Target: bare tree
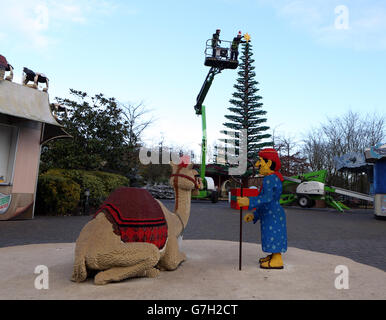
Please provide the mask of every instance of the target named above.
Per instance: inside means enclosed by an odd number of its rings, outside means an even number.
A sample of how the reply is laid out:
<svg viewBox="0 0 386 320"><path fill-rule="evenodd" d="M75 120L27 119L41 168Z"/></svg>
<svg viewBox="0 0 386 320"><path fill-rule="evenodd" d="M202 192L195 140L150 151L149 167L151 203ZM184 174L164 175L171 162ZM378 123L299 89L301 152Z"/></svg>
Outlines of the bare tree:
<svg viewBox="0 0 386 320"><path fill-rule="evenodd" d="M382 141L386 137L385 130L385 115L379 116L375 114L371 115L368 114L364 116L350 110L341 118L328 118L328 122L321 127L326 140L329 144L330 152L338 156L342 155L349 152L364 152L365 148L372 146Z"/></svg>
<svg viewBox="0 0 386 320"><path fill-rule="evenodd" d="M384 115L380 116L374 113L373 115L368 118L366 124L367 124L364 129L367 142L367 147L370 146L374 146L379 143L384 141L386 137L385 128L386 124L385 122L386 120Z"/></svg>
<svg viewBox="0 0 386 320"><path fill-rule="evenodd" d="M120 107L122 110L122 115L126 125L128 133L126 139L127 146L126 148L125 159L128 164L130 172L128 174L130 181L130 186L138 186L140 178L139 173L140 167L139 156L139 152L141 145L141 137L145 129L149 127L155 120L153 117L148 118L146 117L151 110L145 108L142 102L136 105L129 104L125 104L121 103Z"/></svg>
<svg viewBox="0 0 386 320"><path fill-rule="evenodd" d="M144 119L144 116L148 114L151 110L145 108L142 102L136 105L128 104L119 104L123 111L122 114L126 121L128 126L128 146L136 146L139 141L142 134L145 129L152 124L155 120L152 116L148 119Z"/></svg>
<svg viewBox="0 0 386 320"><path fill-rule="evenodd" d="M306 158L301 155L299 142L295 140L295 136L277 135L275 138L275 147L279 154L281 162L281 171L283 175L288 176L295 176L293 175L303 174L307 171L309 166L306 162Z"/></svg>
<svg viewBox="0 0 386 320"><path fill-rule="evenodd" d="M370 114L362 115L350 110L341 117L332 118L328 118L326 123L321 124L319 128L310 132L304 140L302 152L309 162L313 171L324 169L329 172L329 183L340 186L356 188L361 178L359 173L338 172L335 167L334 159L335 155L339 157L348 153L363 153L365 149L383 141L386 137L385 126L385 115Z"/></svg>
<svg viewBox="0 0 386 320"><path fill-rule="evenodd" d="M326 151L328 147L327 148L327 143L323 138L320 132L322 130L314 130L309 132L307 136L303 142L302 152L303 156L307 159L309 164L312 171L316 171L324 169L328 166L328 159Z"/></svg>

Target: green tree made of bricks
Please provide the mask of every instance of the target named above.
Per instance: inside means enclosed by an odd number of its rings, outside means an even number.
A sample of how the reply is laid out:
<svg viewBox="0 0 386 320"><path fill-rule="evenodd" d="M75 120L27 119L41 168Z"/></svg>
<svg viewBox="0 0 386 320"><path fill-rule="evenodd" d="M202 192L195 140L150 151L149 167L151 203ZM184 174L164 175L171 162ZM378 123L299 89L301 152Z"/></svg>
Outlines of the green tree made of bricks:
<svg viewBox="0 0 386 320"><path fill-rule="evenodd" d="M232 113L224 116L228 121L222 124L228 129L221 132L229 137L221 140L225 145L228 151L230 147L235 150L235 155L238 155L239 149L239 133L241 129L247 129L247 157L251 160L256 160L259 150L263 148L272 146L272 141L268 141L271 136L268 132L269 127L265 125L267 119L265 116L267 112L262 109L263 105L260 101L262 98L258 93L259 89L257 87L258 83L255 79L256 74L254 71L252 46L250 42L242 43L242 54L240 58L241 62L238 68L238 77L234 86L236 91L232 94L233 98L229 100L231 106L227 109Z"/></svg>

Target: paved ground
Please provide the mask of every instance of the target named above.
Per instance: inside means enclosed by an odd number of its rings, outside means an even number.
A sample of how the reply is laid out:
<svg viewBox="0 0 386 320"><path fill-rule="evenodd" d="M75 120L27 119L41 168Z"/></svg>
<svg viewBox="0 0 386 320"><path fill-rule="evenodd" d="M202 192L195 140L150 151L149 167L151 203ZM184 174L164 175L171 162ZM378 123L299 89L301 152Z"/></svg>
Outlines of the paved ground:
<svg viewBox="0 0 386 320"><path fill-rule="evenodd" d="M103 286L94 285L92 277L81 283L74 283L69 280L72 275L74 243L65 243L43 244L0 248L0 299L41 299L90 300L105 299L116 300L120 299L131 300L198 300L202 301L217 300L297 299L375 299L386 300L386 279L384 271L358 263L344 257L308 251L290 247L286 255L284 270L264 270L257 267L256 253L261 254L261 246L246 242L243 247L243 269L238 271L238 243L233 241L205 240L182 240L182 249L187 255L187 260L177 270L170 272L161 272L157 278L132 279ZM42 284L40 275L34 274L35 267L39 265L47 266L49 273L47 278L48 290L37 290L34 286ZM336 285L343 274L334 272L339 264L347 267L347 289L337 289ZM181 314L189 315L189 308Z"/></svg>
<svg viewBox="0 0 386 320"><path fill-rule="evenodd" d="M355 210L343 214L331 209L304 209L285 207L287 215L288 245L296 248L346 257L360 263L386 271L386 221L375 219L371 210ZM75 242L82 227L89 221L90 217L38 217L33 220L17 221L0 221L0 247L42 243L66 243ZM204 201L192 201L191 217L188 226L185 231L184 239L209 239L239 241L239 216L237 210L230 209L227 202L221 202L214 204ZM260 232L258 224L243 223L243 241L253 243L260 243ZM174 201L163 201L168 208L173 209Z"/></svg>

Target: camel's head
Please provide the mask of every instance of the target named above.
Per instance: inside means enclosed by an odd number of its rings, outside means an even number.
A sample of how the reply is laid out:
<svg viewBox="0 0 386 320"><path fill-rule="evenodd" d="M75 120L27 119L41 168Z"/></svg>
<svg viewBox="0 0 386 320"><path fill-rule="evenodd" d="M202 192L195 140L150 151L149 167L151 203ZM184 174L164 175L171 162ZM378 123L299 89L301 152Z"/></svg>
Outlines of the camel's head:
<svg viewBox="0 0 386 320"><path fill-rule="evenodd" d="M193 164L188 162L191 160L186 158L181 158L181 164L174 164L172 161L170 164L172 168L172 173L169 181L172 186L179 189L188 190L198 189L202 188L202 183L198 176L198 172L193 169Z"/></svg>

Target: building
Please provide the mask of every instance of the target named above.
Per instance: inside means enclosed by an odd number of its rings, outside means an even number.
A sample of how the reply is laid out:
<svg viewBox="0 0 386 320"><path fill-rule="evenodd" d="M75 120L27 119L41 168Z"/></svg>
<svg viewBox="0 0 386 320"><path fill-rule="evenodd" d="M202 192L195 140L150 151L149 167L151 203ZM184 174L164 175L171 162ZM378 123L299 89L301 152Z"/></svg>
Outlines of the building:
<svg viewBox="0 0 386 320"><path fill-rule="evenodd" d="M365 154L366 162L375 164L374 165L373 177L374 181L373 191L374 195L374 213L376 217L386 217L386 144L381 143L365 150Z"/></svg>
<svg viewBox="0 0 386 320"><path fill-rule="evenodd" d="M35 200L41 148L46 141L60 137L68 137L54 117L51 111L48 93L5 80L0 80L0 220L19 219L32 219L34 215Z"/></svg>

